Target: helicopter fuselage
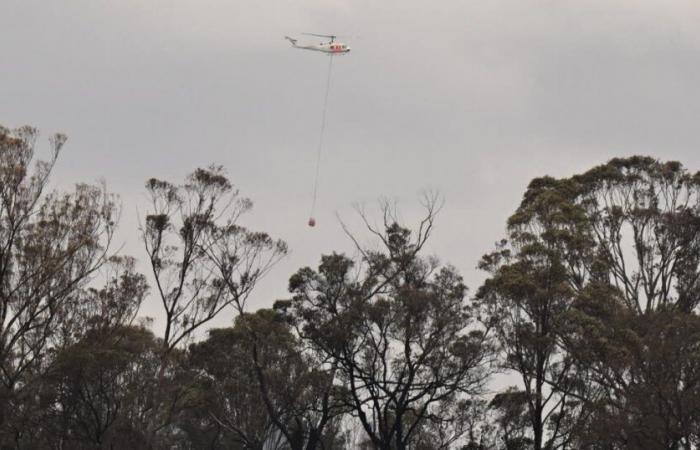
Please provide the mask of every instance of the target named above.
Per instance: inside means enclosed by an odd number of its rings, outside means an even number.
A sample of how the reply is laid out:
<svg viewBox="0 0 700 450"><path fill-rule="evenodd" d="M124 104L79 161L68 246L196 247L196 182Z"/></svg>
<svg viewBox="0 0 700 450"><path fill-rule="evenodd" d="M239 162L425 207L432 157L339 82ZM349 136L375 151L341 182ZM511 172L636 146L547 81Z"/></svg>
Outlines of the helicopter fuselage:
<svg viewBox="0 0 700 450"><path fill-rule="evenodd" d="M297 40L287 37L287 38L291 43L294 48L321 52L332 55L343 54L350 52L350 47L345 44L338 42L333 41L329 42L324 42L317 44L301 45L297 44Z"/></svg>

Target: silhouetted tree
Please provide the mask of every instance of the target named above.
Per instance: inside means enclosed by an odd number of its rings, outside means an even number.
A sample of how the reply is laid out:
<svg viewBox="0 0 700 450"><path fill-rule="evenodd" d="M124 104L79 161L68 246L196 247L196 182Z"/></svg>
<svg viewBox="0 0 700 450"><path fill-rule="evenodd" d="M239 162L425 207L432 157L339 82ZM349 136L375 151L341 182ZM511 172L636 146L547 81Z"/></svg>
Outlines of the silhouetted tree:
<svg viewBox="0 0 700 450"><path fill-rule="evenodd" d="M59 352L48 373L45 390L45 402L49 402L42 426L47 432L44 438L48 448L145 448L147 440L144 420L148 413L151 386L157 380L159 343L155 340L151 332L139 327L118 326L112 329L95 328L87 332L81 340Z"/></svg>
<svg viewBox="0 0 700 450"><path fill-rule="evenodd" d="M221 439L244 448L288 448L295 449L338 448L337 426L343 411L335 401L332 374L313 365L287 323L280 314L272 310L262 309L254 313L239 315L233 328L212 330L207 340L191 347L191 362L202 374L202 389L206 399L204 407L208 415L208 425L210 429L220 428Z"/></svg>
<svg viewBox="0 0 700 450"><path fill-rule="evenodd" d="M502 356L501 367L520 376L522 391L516 396L514 392L501 393L496 399L519 399L529 427L521 431L522 439L531 438L534 450L565 448L570 438L569 427L565 426L565 420L575 414L577 402L567 394L573 382L573 363L557 341L561 318L573 302L577 287L574 282L569 261L587 246L577 237L578 224L562 220L562 210L567 211L565 193L555 191L537 200L526 198L521 207L510 219L508 225L508 239L499 242L495 251L482 257L479 267L490 275L477 294L484 320L494 329ZM557 390L550 387L552 381L558 385Z"/></svg>
<svg viewBox="0 0 700 450"><path fill-rule="evenodd" d="M40 378L47 365L48 352L58 341L63 320L72 315L72 301L106 261L117 213L113 197L107 194L102 186L77 185L73 193L48 192L49 177L66 138L62 134L51 137L50 159L33 164L37 131L27 127L12 131L0 127L0 441L5 445L15 445L29 429L23 426L30 403L21 399L31 399L35 381Z"/></svg>
<svg viewBox="0 0 700 450"><path fill-rule="evenodd" d="M187 177L186 182L180 186L152 178L145 184L151 199L151 210L147 213L142 235L155 281L156 291L161 301L165 315L165 329L163 333L164 350L169 351L189 339L194 331L211 320L227 306L234 305L241 309L256 283L287 251L285 243L271 239L266 233L250 232L238 223L241 216L252 208L252 201L239 196L219 166L206 169L198 169Z"/></svg>
<svg viewBox="0 0 700 450"><path fill-rule="evenodd" d="M435 260L420 257L419 253L429 236L434 219L435 202L428 202L428 214L415 235L395 222L391 209L384 208L385 230L375 233L383 243L383 251L371 251L358 247L362 255L360 268L347 257L337 254L324 256L317 271L307 268L301 269L290 279L290 290L294 295L289 308L301 335L336 370L347 391L346 402L376 448L387 449L405 449L427 422L451 421L445 404L458 401L465 395L478 393L487 376L491 347L483 330L475 327L465 295L467 289L453 267L440 267Z"/></svg>
<svg viewBox="0 0 700 450"><path fill-rule="evenodd" d="M174 402L187 399L186 391L192 386L181 385L182 393L165 397L164 392L172 383L168 376L179 363L172 358L177 349L192 341L195 332L214 318L227 307L234 306L238 312L242 312L247 298L258 281L288 250L283 242L271 239L267 234L249 231L238 223L241 216L252 208L251 200L240 197L219 166L206 169L198 169L188 176L183 186L152 178L145 183L151 199L151 209L147 212L142 232L143 242L148 255L157 295L163 307L165 325L162 337L161 365L158 375L159 382L154 397L155 406L150 419L151 445L163 436L156 435L171 432L170 423L184 406Z"/></svg>
<svg viewBox="0 0 700 450"><path fill-rule="evenodd" d="M508 224L520 233L519 237L532 242L547 241L551 248L555 248L569 289L574 293L574 303L558 319L560 344L567 352L574 375L563 383L556 379L548 380L556 389L582 402L581 421L567 424L589 448L691 448L697 439L693 424L696 400L695 387L698 381L693 354L685 352L659 353L658 348L694 349L697 344L692 326L700 299L697 293L700 280L700 175L689 174L678 162L661 162L644 156L613 160L574 177L558 180L548 177L532 180L521 205ZM639 417L658 417L658 411L665 411L663 424L635 431L621 424ZM547 205L552 225L535 228L543 204ZM681 344L674 335L675 326L686 341ZM674 398L683 398L684 408L670 401ZM591 430L597 438L591 440Z"/></svg>

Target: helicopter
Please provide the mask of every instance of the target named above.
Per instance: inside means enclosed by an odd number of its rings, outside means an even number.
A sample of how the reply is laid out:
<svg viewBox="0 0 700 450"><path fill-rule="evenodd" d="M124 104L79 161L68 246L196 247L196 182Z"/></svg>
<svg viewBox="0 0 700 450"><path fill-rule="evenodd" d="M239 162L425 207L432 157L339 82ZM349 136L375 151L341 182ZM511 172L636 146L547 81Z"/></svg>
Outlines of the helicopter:
<svg viewBox="0 0 700 450"><path fill-rule="evenodd" d="M308 33L302 33L303 35L319 37L330 39L328 42L322 42L318 44L302 45L297 44L298 40L285 35L285 38L291 43L294 48L322 52L330 55L345 54L351 51L350 47L343 43L337 42L334 40L338 37L334 35L327 35Z"/></svg>

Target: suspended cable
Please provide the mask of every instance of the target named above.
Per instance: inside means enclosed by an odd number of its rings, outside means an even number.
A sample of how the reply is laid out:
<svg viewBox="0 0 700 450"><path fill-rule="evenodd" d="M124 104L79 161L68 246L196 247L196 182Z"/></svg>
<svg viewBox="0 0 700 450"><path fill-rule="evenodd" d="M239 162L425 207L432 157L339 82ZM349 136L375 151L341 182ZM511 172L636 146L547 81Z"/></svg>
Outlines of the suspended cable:
<svg viewBox="0 0 700 450"><path fill-rule="evenodd" d="M329 61L324 100L323 105L321 125L316 158L316 166L313 187L313 191L309 222L308 224L313 227L315 223L314 215L317 198L321 160L325 133L327 106L331 81L333 55L329 55Z"/></svg>

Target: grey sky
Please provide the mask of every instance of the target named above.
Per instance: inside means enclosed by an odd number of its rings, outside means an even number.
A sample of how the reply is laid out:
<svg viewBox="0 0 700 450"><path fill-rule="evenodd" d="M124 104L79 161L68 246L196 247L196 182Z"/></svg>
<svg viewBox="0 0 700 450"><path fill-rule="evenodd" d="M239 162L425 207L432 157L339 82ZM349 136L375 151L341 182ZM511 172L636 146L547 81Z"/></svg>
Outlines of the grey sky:
<svg viewBox="0 0 700 450"><path fill-rule="evenodd" d="M472 289L482 277L474 268L478 259L503 234L505 220L516 206L528 181L537 175L570 175L613 157L639 153L681 161L692 170L700 169L698 118L700 114L700 4L694 1L601 1L527 0L476 2L452 1L303 1L123 0L111 2L91 0L3 0L0 4L0 124L11 127L28 124L40 127L44 137L59 130L71 137L53 179L58 184L104 178L112 190L122 195L124 208L120 238L127 252L143 259L136 233L136 203L143 205L143 180L152 176L178 181L194 167L223 163L235 184L257 204L246 223L288 240L293 254L277 267L254 294L254 306L264 306L285 294L287 277L300 266L316 264L322 252L350 249L333 214L351 218L353 202L372 202L381 195L398 199L407 220L415 218L421 189L438 188L447 199L429 250L460 268ZM349 35L352 54L335 60L315 230L306 228L327 56L291 49L282 36L303 31Z"/></svg>

